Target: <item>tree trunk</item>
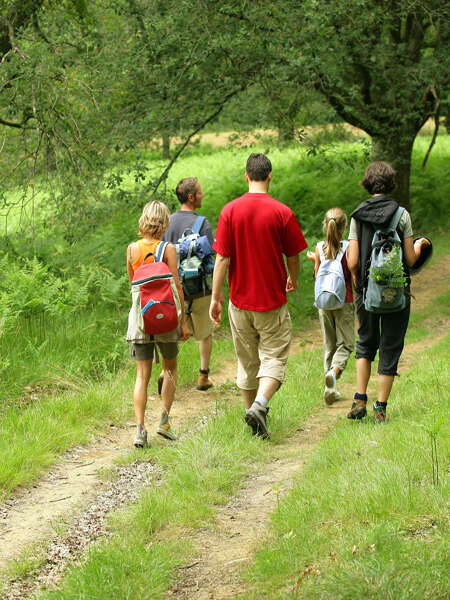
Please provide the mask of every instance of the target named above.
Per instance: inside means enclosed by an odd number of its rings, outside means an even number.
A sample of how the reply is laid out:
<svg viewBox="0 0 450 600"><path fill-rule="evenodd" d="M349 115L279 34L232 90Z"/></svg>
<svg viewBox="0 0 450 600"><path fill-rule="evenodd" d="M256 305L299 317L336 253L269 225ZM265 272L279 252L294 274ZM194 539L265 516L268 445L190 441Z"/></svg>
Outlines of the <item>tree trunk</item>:
<svg viewBox="0 0 450 600"><path fill-rule="evenodd" d="M170 137L167 133L163 133L162 136L162 154L164 159L169 159L170 157Z"/></svg>
<svg viewBox="0 0 450 600"><path fill-rule="evenodd" d="M400 204L410 212L410 194L409 187L410 181L411 159L413 145L416 133L402 131L398 137L392 136L386 136L372 137L372 161L384 161L390 163L395 169L397 173L396 180L396 188L392 195Z"/></svg>

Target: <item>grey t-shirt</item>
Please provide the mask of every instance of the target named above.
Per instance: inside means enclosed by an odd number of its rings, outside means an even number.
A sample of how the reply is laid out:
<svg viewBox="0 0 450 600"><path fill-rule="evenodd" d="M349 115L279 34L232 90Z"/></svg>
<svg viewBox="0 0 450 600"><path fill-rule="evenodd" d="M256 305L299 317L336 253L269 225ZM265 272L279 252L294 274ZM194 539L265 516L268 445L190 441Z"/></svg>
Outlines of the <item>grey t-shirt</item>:
<svg viewBox="0 0 450 600"><path fill-rule="evenodd" d="M192 227L198 215L194 211L184 210L180 209L170 216L169 226L162 239L174 244L178 242L184 231ZM200 230L200 235L206 235L212 246L214 240L213 233L210 224L206 218Z"/></svg>
<svg viewBox="0 0 450 600"><path fill-rule="evenodd" d="M412 237L413 233L411 219L409 214L405 209L400 219L398 228L403 234L403 238ZM357 224L355 219L351 217L348 239L351 240L358 240L357 229Z"/></svg>

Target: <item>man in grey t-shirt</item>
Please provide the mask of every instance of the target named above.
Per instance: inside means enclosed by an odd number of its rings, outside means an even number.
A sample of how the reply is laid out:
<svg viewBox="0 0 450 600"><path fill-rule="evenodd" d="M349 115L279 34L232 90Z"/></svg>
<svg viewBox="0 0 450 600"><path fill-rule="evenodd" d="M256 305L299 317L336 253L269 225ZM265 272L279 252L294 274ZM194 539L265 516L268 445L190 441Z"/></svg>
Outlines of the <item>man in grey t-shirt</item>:
<svg viewBox="0 0 450 600"><path fill-rule="evenodd" d="M209 317L209 308L211 296L210 295L185 302L187 322L192 334L199 343L200 359L200 366L197 389L201 391L206 391L213 385L209 378L209 367L212 348L212 337L213 325ZM198 216L195 210L201 207L203 195L200 183L193 177L181 179L176 188L176 193L181 205L180 209L171 215L169 226L162 240L176 244L186 229L192 228ZM200 230L200 235L206 235L212 246L214 239L211 227L206 218Z"/></svg>

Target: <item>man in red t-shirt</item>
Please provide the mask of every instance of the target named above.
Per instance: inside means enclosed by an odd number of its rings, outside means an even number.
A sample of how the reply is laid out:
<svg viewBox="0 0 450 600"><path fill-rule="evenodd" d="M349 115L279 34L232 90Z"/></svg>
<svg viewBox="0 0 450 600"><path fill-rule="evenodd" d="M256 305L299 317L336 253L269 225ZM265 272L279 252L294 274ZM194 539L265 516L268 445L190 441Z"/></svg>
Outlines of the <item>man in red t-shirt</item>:
<svg viewBox="0 0 450 600"><path fill-rule="evenodd" d="M247 162L245 177L249 185L249 192L227 204L223 209L220 216L213 248L217 253L210 310L210 317L217 327L221 321L223 301L222 289L227 270L230 289L229 318L238 363L237 384L241 391L246 408L245 420L252 428L253 434L268 438L266 419L269 401L284 379L291 338L291 323L287 305L286 292L294 292L298 288L299 254L307 245L299 225L291 209L272 198L267 194L272 174L272 167L269 159L263 154L251 154ZM288 276L283 256L287 257Z"/></svg>

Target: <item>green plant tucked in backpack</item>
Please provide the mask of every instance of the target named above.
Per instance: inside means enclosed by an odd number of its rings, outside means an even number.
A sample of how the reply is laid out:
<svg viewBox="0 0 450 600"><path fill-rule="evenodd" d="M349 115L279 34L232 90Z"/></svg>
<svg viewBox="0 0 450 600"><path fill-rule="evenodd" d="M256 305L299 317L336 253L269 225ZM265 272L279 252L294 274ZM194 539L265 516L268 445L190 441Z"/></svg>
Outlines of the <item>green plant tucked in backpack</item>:
<svg viewBox="0 0 450 600"><path fill-rule="evenodd" d="M386 228L375 230L372 242L372 249L369 266L369 275L363 295L365 309L369 312L380 313L388 313L400 311L405 307L406 302L405 293L406 277L403 269L401 241L396 230L404 209L399 207Z"/></svg>

